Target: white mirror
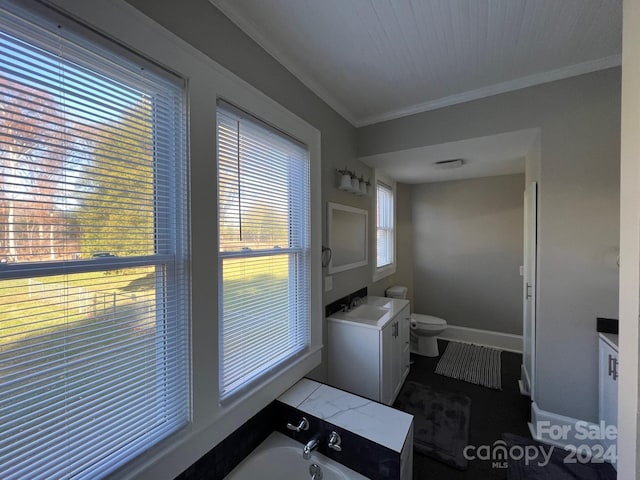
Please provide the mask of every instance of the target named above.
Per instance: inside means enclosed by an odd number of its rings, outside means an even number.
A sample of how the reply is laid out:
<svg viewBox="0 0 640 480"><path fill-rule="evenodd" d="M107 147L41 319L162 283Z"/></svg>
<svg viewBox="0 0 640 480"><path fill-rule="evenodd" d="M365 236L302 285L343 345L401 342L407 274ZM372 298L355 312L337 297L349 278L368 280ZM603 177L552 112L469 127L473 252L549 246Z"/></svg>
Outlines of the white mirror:
<svg viewBox="0 0 640 480"><path fill-rule="evenodd" d="M327 214L328 245L332 252L331 259L328 266L328 273L332 274L367 265L368 261L368 211L344 205L329 202Z"/></svg>

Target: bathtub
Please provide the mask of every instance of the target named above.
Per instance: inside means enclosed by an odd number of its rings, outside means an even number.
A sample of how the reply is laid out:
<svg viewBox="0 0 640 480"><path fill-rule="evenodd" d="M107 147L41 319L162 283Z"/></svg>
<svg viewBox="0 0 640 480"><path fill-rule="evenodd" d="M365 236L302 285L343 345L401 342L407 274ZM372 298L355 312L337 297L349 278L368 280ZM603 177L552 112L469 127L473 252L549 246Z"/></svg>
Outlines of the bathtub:
<svg viewBox="0 0 640 480"><path fill-rule="evenodd" d="M309 460L304 460L302 456L302 444L278 432L274 432L262 443L229 474L225 479L233 480L280 479L292 479L299 480L312 478L311 466L315 472L319 467L323 476L316 475L316 479L329 480L366 480L367 478L332 460L315 451Z"/></svg>

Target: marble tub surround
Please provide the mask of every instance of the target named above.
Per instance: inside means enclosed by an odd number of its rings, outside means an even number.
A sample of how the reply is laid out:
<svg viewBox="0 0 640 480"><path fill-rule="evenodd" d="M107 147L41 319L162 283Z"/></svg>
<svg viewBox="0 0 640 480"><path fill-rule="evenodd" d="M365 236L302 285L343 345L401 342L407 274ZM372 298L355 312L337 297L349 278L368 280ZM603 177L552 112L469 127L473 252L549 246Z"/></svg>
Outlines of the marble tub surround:
<svg viewBox="0 0 640 480"><path fill-rule="evenodd" d="M398 453L402 451L409 431L413 421L413 416L387 406L305 378L300 381L277 400L315 417L321 419L343 429L349 431Z"/></svg>
<svg viewBox="0 0 640 480"><path fill-rule="evenodd" d="M319 444L315 451L372 480L397 480L401 478L401 455L387 448L328 422L276 400L277 408L276 418L282 419L276 427L277 431L299 442L300 446L300 456L302 456L302 446L314 438L319 438ZM286 423L297 423L303 415L309 422L309 430L297 433L286 428ZM333 430L340 435L342 448L340 452L328 448L328 440Z"/></svg>
<svg viewBox="0 0 640 480"><path fill-rule="evenodd" d="M311 380L304 378L231 434L176 478L180 480L221 480L230 472L274 431L278 431L299 442L301 457L303 445L313 438L319 438L318 452L370 479L390 480L412 478L403 474L402 466L407 464L406 454L412 452L412 443L401 453L400 432L392 433L389 438L393 438L390 448L371 439L380 440L382 430L379 423L381 419L389 420L387 435L399 422L412 427L412 416ZM334 430L341 436L343 449L339 452L328 448L328 438ZM310 426L308 430L297 433L286 428L287 423L297 424L303 415L308 419ZM413 436L406 433L406 440L412 442ZM358 432L350 431L342 425L355 428ZM329 401L329 405L321 406L323 399ZM355 419L347 419L352 411ZM366 423L370 423L371 429L367 428Z"/></svg>
<svg viewBox="0 0 640 480"><path fill-rule="evenodd" d="M277 415L278 411L276 402L272 402L207 453L174 480L221 480L230 472L259 445L276 429Z"/></svg>
<svg viewBox="0 0 640 480"><path fill-rule="evenodd" d="M313 438L320 438L318 451L328 457L371 479L411 479L413 452L413 416L384 405L305 378L300 381L276 400L280 410L276 417L288 419L276 425L278 430L304 444ZM296 424L303 415L310 423L309 430L297 433L286 428L287 423ZM338 452L328 448L328 439L332 431L336 431L342 439L342 451Z"/></svg>
<svg viewBox="0 0 640 480"><path fill-rule="evenodd" d="M296 408L301 404L314 392L318 389L321 384L318 382L305 378L303 378L276 400Z"/></svg>

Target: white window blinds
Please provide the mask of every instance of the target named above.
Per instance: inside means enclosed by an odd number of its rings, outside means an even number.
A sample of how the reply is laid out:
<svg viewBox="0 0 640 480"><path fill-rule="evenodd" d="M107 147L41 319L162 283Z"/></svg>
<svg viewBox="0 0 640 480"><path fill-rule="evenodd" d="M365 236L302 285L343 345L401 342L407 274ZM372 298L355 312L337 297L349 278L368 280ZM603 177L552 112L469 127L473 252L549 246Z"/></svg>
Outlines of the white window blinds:
<svg viewBox="0 0 640 480"><path fill-rule="evenodd" d="M106 41L94 42L90 33L80 34L81 27L67 28L65 23L52 23L4 3L11 11L0 9L0 271L0 479L53 478L95 479L103 477L185 424L189 419L186 287L186 193L184 94L178 79L153 73L144 64L123 58L118 47L105 47Z"/></svg>
<svg viewBox="0 0 640 480"><path fill-rule="evenodd" d="M217 114L219 215L220 345L220 396L224 399L267 372L303 351L310 343L310 198L309 155L305 146L249 115L219 100Z"/></svg>
<svg viewBox="0 0 640 480"><path fill-rule="evenodd" d="M390 265L394 262L394 227L393 204L393 192L392 188L378 181L377 186L377 253L376 267L378 268Z"/></svg>

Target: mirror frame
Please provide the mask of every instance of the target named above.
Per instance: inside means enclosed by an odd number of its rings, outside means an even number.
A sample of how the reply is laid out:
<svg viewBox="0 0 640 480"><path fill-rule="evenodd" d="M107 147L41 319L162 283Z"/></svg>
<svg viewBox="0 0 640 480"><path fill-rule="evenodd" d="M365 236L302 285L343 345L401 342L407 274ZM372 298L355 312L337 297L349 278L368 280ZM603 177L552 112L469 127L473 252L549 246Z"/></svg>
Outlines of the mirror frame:
<svg viewBox="0 0 640 480"><path fill-rule="evenodd" d="M327 234L328 246L332 251L332 256L327 268L328 275L368 265L368 249L369 238L368 211L363 209L331 202L327 203ZM333 224L334 214L335 211L339 211L362 216L364 220L364 248L361 250L363 259L339 265L334 265L335 251L337 244L337 238L335 238L336 229Z"/></svg>

